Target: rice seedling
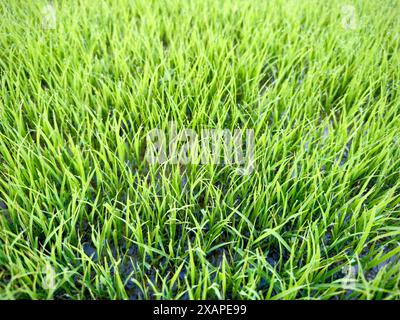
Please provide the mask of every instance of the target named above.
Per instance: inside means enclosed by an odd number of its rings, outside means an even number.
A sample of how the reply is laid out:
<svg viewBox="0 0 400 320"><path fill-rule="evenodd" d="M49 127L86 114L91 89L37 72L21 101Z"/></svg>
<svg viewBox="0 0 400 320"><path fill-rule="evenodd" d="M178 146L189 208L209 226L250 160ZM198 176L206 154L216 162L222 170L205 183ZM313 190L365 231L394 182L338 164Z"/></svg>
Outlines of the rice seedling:
<svg viewBox="0 0 400 320"><path fill-rule="evenodd" d="M400 299L400 147L400 72L400 3L396 1L238 0L108 1L1 1L0 5L0 299ZM229 141L242 146L244 161L239 165L218 151L216 161L198 161L209 142L203 133L220 131L230 134L243 131L242 139ZM157 153L174 143L172 128L185 132L196 141L186 146L195 155L186 162L170 160L177 152L167 152L161 161L148 161L149 131L164 132ZM182 137L176 147L182 151L188 138Z"/></svg>

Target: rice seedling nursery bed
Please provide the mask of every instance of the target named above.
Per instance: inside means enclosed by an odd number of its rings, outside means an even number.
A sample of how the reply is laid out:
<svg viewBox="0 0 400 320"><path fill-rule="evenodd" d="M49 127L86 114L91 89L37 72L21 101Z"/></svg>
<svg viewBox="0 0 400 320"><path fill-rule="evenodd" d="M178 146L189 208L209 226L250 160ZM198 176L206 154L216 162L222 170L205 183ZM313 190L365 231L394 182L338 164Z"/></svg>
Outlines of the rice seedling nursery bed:
<svg viewBox="0 0 400 320"><path fill-rule="evenodd" d="M1 1L0 7L0 299L400 299L400 140L400 72L400 2L391 0L363 1L272 0L268 1L177 0L165 1L23 1ZM242 131L242 140L233 140L243 148L242 163L228 158L197 161L204 149L204 133L222 131L231 136ZM183 137L177 148L198 155L183 162L170 147L176 134L182 138L182 131L197 142L186 145ZM167 148L163 158L149 159L149 152ZM158 133L159 147L151 150L150 132Z"/></svg>

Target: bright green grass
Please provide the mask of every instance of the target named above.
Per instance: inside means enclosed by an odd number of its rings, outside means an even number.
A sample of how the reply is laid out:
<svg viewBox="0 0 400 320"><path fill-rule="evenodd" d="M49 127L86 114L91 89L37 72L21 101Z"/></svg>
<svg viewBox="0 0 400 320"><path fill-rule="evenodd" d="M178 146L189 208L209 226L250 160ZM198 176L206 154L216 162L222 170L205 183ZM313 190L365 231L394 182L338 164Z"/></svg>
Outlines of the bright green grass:
<svg viewBox="0 0 400 320"><path fill-rule="evenodd" d="M55 1L56 30L43 28L41 11L46 2L14 0L0 2L0 298L119 299L186 299L190 298L251 299L400 299L400 94L400 3L394 0L364 1L219 1L213 0L179 1ZM143 159L146 133L153 128L167 129L169 120L198 132L203 128L254 129L256 162L253 174L239 177L232 166L210 165L150 165ZM342 27L342 5L354 5L357 29Z"/></svg>

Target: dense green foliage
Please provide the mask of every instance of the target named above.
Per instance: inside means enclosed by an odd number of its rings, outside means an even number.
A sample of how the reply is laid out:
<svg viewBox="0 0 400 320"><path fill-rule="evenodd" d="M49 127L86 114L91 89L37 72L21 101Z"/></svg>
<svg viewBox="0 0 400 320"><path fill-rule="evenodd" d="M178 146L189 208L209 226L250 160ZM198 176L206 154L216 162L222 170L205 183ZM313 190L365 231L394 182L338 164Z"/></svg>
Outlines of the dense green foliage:
<svg viewBox="0 0 400 320"><path fill-rule="evenodd" d="M371 1L242 0L102 1L54 1L55 29L43 19L45 1L10 0L0 4L0 298L65 299L233 299L400 299L400 137L400 55L400 2L387 0ZM153 128L168 130L170 120L199 132L202 128L253 129L255 133L255 165L253 173L239 176L232 165L192 164L187 166L170 164L150 165L144 160L146 133Z"/></svg>

